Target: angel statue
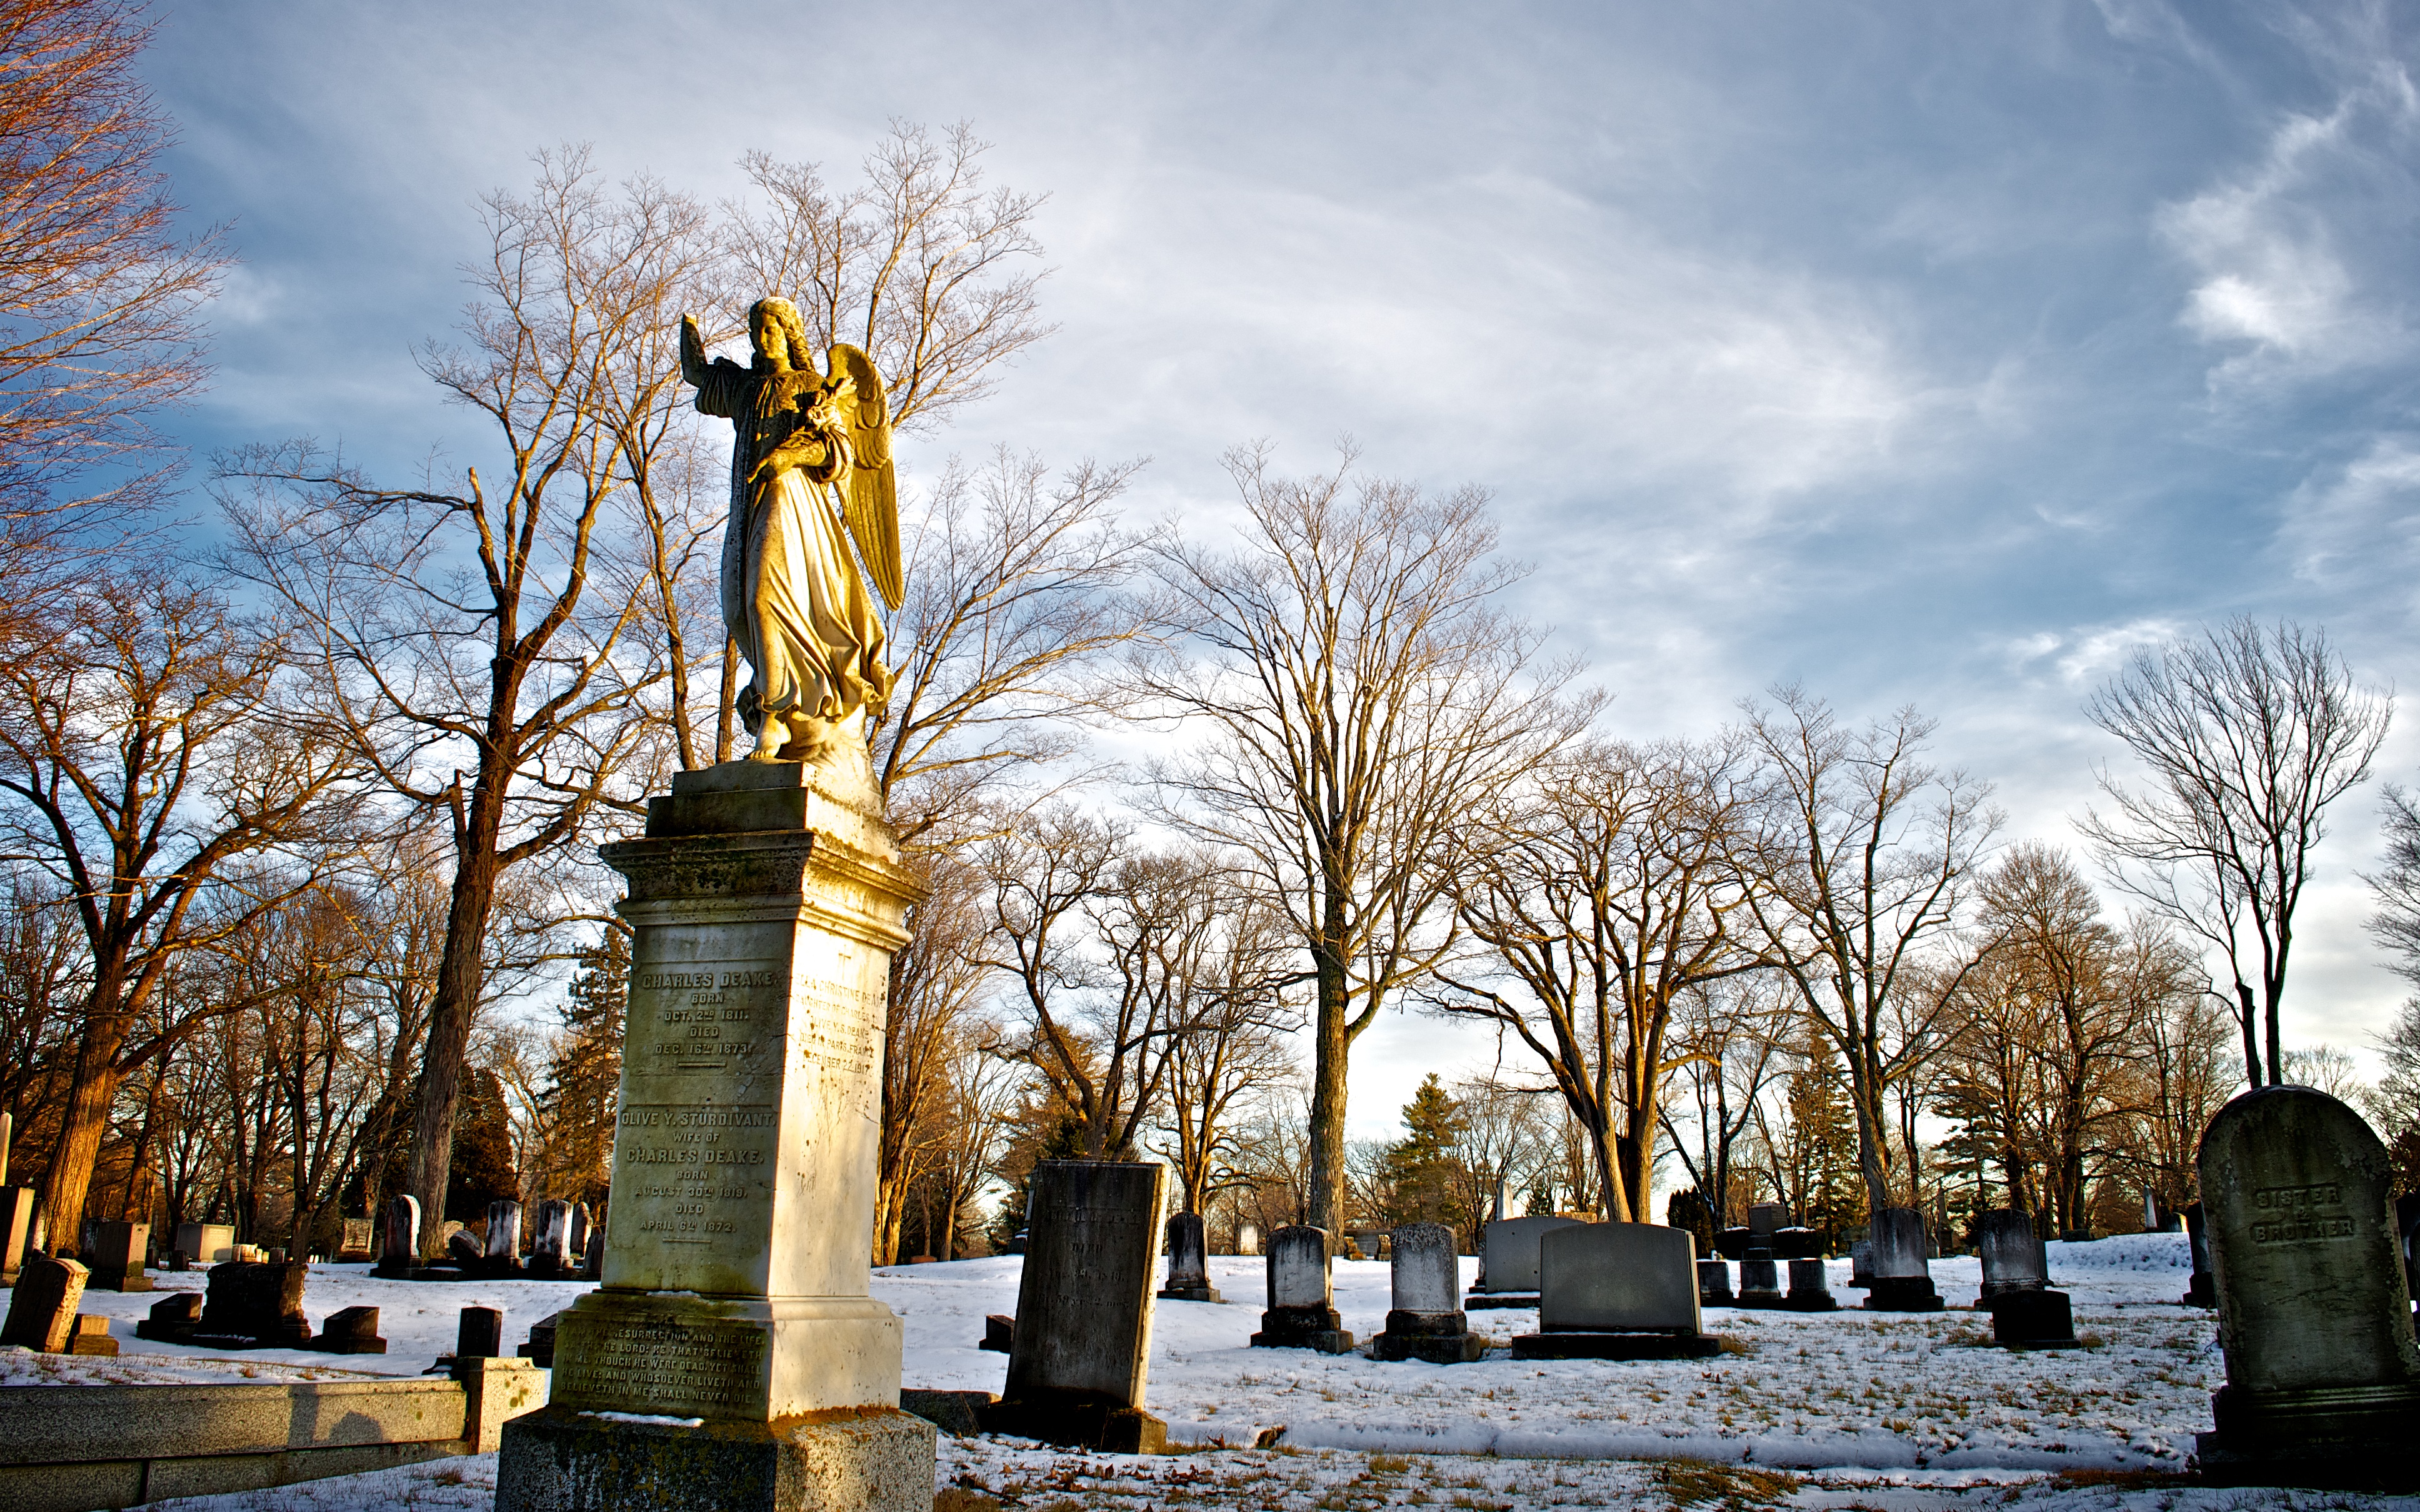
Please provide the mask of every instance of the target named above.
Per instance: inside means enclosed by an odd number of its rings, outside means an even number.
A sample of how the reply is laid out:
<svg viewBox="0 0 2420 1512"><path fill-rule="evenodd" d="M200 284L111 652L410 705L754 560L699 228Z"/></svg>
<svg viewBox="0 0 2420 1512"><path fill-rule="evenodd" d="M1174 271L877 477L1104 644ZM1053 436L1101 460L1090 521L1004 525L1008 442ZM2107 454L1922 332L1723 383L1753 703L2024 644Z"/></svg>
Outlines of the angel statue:
<svg viewBox="0 0 2420 1512"><path fill-rule="evenodd" d="M864 720L885 709L893 679L882 660L886 633L868 594L867 579L894 610L904 595L887 393L872 360L858 346L834 345L820 374L794 303L767 297L749 310L754 358L749 368L721 358L708 364L695 318L684 315L681 334L682 371L702 413L730 418L735 427L730 514L720 568L723 620L754 675L737 699L737 712L757 743L751 761L802 761L865 768ZM850 539L864 573L851 561Z"/></svg>

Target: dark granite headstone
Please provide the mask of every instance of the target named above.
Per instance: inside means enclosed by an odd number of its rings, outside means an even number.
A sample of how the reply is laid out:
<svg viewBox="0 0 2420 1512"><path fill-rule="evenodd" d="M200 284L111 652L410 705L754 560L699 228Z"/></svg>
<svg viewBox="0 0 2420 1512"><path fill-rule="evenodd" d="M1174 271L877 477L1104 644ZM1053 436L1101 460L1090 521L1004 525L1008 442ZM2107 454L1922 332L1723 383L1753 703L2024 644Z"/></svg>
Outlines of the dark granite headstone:
<svg viewBox="0 0 2420 1512"><path fill-rule="evenodd" d="M1782 1304L1786 1309L1809 1312L1836 1310L1840 1304L1829 1289L1824 1262L1820 1258L1793 1258L1787 1261L1789 1288Z"/></svg>
<svg viewBox="0 0 2420 1512"><path fill-rule="evenodd" d="M1993 1316L1995 1343L2009 1349L2066 1349L2081 1347L2073 1330L2071 1301L2067 1293L2044 1288L2017 1288L1994 1294L1977 1305L1987 1307Z"/></svg>
<svg viewBox="0 0 2420 1512"><path fill-rule="evenodd" d="M1849 1247L1851 1273L1847 1285L1854 1289L1867 1289L1870 1288L1873 1277L1870 1242L1867 1240L1856 1240Z"/></svg>
<svg viewBox="0 0 2420 1512"><path fill-rule="evenodd" d="M503 1311L496 1308L473 1305L461 1308L458 1316L456 1355L458 1359L501 1357L503 1346Z"/></svg>
<svg viewBox="0 0 2420 1512"><path fill-rule="evenodd" d="M1987 1305L1992 1299L2006 1292L2044 1289L2048 1285L2046 1245L2037 1232L2032 1214L2017 1210L1993 1210L1978 1216L1976 1232L1982 1276L1978 1305Z"/></svg>
<svg viewBox="0 0 2420 1512"><path fill-rule="evenodd" d="M2203 1202L2196 1201L2184 1209L2191 1269L2188 1289L2181 1300L2185 1305L2214 1309L2218 1306L2218 1295L2211 1268L2206 1225L2206 1211Z"/></svg>
<svg viewBox="0 0 2420 1512"><path fill-rule="evenodd" d="M1776 1257L1775 1240L1777 1231L1789 1225L1789 1210L1785 1203L1761 1203L1752 1205L1748 1211L1748 1241L1747 1258L1769 1259Z"/></svg>
<svg viewBox="0 0 2420 1512"><path fill-rule="evenodd" d="M310 1349L325 1352L346 1354L383 1354L387 1352L387 1341L379 1335L380 1309L373 1306L352 1306L333 1313L324 1320L319 1335L310 1342Z"/></svg>
<svg viewBox="0 0 2420 1512"><path fill-rule="evenodd" d="M559 1312L548 1316L532 1325L528 1340L518 1350L519 1356L529 1359L539 1368L551 1368L553 1364L558 1319L563 1315Z"/></svg>
<svg viewBox="0 0 2420 1512"><path fill-rule="evenodd" d="M208 1273L206 1303L194 1342L223 1348L303 1348L312 1335L302 1305L307 1269L306 1262L230 1261L212 1267Z"/></svg>
<svg viewBox="0 0 2420 1512"><path fill-rule="evenodd" d="M110 1222L98 1225L85 1261L92 1272L87 1283L88 1288L132 1292L152 1290L152 1282L145 1273L149 1227L147 1223Z"/></svg>
<svg viewBox="0 0 2420 1512"><path fill-rule="evenodd" d="M984 1337L978 1342L978 1349L1003 1354L1012 1354L1014 1348L1014 1315L986 1315Z"/></svg>
<svg viewBox="0 0 2420 1512"><path fill-rule="evenodd" d="M1888 1209L1873 1215L1869 1233L1872 1275L1864 1307L1870 1310L1910 1312L1940 1311L1945 1305L1930 1276L1923 1214L1916 1209Z"/></svg>
<svg viewBox="0 0 2420 1512"><path fill-rule="evenodd" d="M137 1324L136 1337L163 1342L190 1343L197 1329L204 1300L199 1291L175 1291L167 1294L150 1307L147 1318Z"/></svg>
<svg viewBox="0 0 2420 1512"><path fill-rule="evenodd" d="M77 1310L86 1283L87 1268L76 1261L44 1257L25 1260L11 1293L5 1322L0 1322L0 1345L14 1345L43 1352L65 1352L73 1333Z"/></svg>
<svg viewBox="0 0 2420 1512"><path fill-rule="evenodd" d="M1780 1273L1778 1263L1768 1256L1759 1257L1752 1249L1750 1257L1740 1261L1740 1284L1735 1304L1745 1309L1779 1308L1786 1300L1780 1285Z"/></svg>
<svg viewBox="0 0 2420 1512"><path fill-rule="evenodd" d="M1735 1262L1746 1258L1749 1253L1752 1237L1749 1229L1742 1225L1723 1228L1716 1234L1715 1252L1726 1259Z"/></svg>
<svg viewBox="0 0 2420 1512"><path fill-rule="evenodd" d="M1730 1281L1728 1262L1719 1257L1699 1259L1696 1264L1701 1307L1717 1305L1733 1306L1735 1299Z"/></svg>
<svg viewBox="0 0 2420 1512"><path fill-rule="evenodd" d="M1143 1411L1167 1168L1156 1163L1041 1162L1034 1168L1029 1189L1026 1247L1003 1398L983 1413L986 1430L1111 1452L1156 1453L1165 1443L1165 1424Z"/></svg>
<svg viewBox="0 0 2420 1512"><path fill-rule="evenodd" d="M2196 1159L2228 1381L2212 1400L2215 1431L2199 1436L2198 1454L2205 1482L2222 1485L2288 1485L2407 1491L2420 1489L2420 1460L2410 1452L2420 1437L2420 1359L2388 1196L2391 1168L2384 1147L2360 1117L2336 1099L2304 1087L2273 1087L2240 1095L2220 1111L2205 1134Z"/></svg>
<svg viewBox="0 0 2420 1512"><path fill-rule="evenodd" d="M1717 1353L1720 1341L1702 1334L1693 1237L1683 1229L1633 1222L1574 1226L1545 1234L1541 1244L1540 1331L1514 1336L1514 1358L1699 1358Z"/></svg>
<svg viewBox="0 0 2420 1512"><path fill-rule="evenodd" d="M1386 1361L1419 1360L1443 1365L1476 1362L1484 1353L1484 1341L1468 1332L1466 1313L1459 1305L1459 1261L1453 1230L1439 1224L1413 1224L1395 1227L1388 1240L1392 1304L1383 1331L1372 1339L1372 1358Z"/></svg>
<svg viewBox="0 0 2420 1512"><path fill-rule="evenodd" d="M408 1194L392 1197L387 1204L381 1224L380 1257L374 1273L383 1276L407 1276L421 1264L419 1251L421 1217L418 1201Z"/></svg>
<svg viewBox="0 0 2420 1512"><path fill-rule="evenodd" d="M446 1237L445 1253L448 1259L467 1269L476 1269L482 1267L485 1257L485 1247L479 1237L466 1229L458 1229Z"/></svg>
<svg viewBox="0 0 2420 1512"><path fill-rule="evenodd" d="M1206 1228L1202 1215L1196 1212L1181 1212L1171 1215L1167 1223L1166 1242L1168 1260L1167 1284L1156 1294L1161 1299L1210 1303L1222 1301L1206 1273Z"/></svg>
<svg viewBox="0 0 2420 1512"><path fill-rule="evenodd" d="M1266 1266L1267 1307L1262 1319L1262 1330L1250 1335L1253 1348L1307 1348L1332 1354L1352 1350L1355 1337L1343 1329L1332 1301L1328 1234L1310 1226L1291 1226L1278 1229L1270 1238Z"/></svg>

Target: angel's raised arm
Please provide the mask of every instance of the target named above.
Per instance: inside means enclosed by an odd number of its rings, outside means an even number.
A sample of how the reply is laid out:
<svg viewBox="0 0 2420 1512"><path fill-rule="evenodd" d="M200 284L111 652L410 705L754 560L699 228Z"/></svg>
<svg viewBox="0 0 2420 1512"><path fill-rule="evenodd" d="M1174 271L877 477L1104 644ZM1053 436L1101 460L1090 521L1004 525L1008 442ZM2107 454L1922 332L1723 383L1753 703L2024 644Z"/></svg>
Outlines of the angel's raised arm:
<svg viewBox="0 0 2420 1512"><path fill-rule="evenodd" d="M695 317L683 315L680 334L681 373L685 380L696 388L695 406L703 413L728 418L737 415L745 402L745 389L752 373L724 358L708 363Z"/></svg>

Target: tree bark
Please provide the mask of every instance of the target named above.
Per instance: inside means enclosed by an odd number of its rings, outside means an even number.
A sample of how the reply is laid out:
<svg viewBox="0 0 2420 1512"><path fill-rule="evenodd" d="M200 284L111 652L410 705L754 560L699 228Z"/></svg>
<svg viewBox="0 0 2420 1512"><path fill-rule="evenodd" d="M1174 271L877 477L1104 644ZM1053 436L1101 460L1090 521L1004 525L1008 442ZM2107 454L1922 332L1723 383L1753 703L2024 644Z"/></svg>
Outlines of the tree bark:
<svg viewBox="0 0 2420 1512"><path fill-rule="evenodd" d="M470 830L457 846L457 872L449 907L446 940L440 966L414 1106L413 1137L406 1173L406 1191L419 1202L424 1218L421 1233L422 1257L430 1260L442 1257L442 1223L448 1181L456 1109L472 1026L479 1004L486 932L493 903L499 868L495 846L501 820L501 802L489 795L484 777L472 801Z"/></svg>

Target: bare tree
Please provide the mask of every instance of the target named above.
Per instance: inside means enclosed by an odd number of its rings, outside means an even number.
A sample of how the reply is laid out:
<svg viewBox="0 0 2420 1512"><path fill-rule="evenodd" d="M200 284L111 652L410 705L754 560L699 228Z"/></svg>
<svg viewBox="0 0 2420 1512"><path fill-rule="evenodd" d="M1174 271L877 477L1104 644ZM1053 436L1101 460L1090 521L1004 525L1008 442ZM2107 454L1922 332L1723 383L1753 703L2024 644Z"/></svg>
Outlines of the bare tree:
<svg viewBox="0 0 2420 1512"><path fill-rule="evenodd" d="M2115 881L2228 960L2249 1082L2264 1085L2263 1057L2256 1031L2265 1026L2268 1086L2282 1076L2279 1017L2299 905L2329 805L2366 779L2391 721L2392 695L2355 686L2350 669L2319 632L2285 620L2267 629L2240 616L2195 639L2137 651L2128 669L2086 703L2087 717L2125 745L2150 775L2148 789L2125 788L2104 767L2098 777L2115 810L2107 819L2090 811L2078 826L2094 843Z"/></svg>
<svg viewBox="0 0 2420 1512"><path fill-rule="evenodd" d="M895 1263L908 1193L936 1160L947 1161L958 1175L971 1147L959 1138L948 1110L959 1095L977 1096L989 1087L960 1062L1000 1047L974 1026L989 974L984 964L985 938L990 923L987 880L963 861L944 853L909 856L925 891L908 906L908 942L892 959L886 1026L883 1114L877 1143L877 1202L874 1252L876 1264Z"/></svg>
<svg viewBox="0 0 2420 1512"><path fill-rule="evenodd" d="M415 1104L407 1185L427 1211L438 1211L449 1166L455 1110L501 878L566 850L652 786L664 727L650 701L670 673L659 649L633 633L655 607L644 552L633 551L631 414L675 402L677 363L668 365L662 331L698 258L706 221L694 204L644 178L610 193L581 151L541 157L532 195L490 194L483 202L489 256L469 272L480 299L465 317L465 347L426 347L421 364L446 395L493 426L504 467L497 487L471 469L459 492L435 478L420 488L381 488L303 443L244 453L221 463L238 569L297 610L315 634L324 701L396 797L450 820L454 872L446 933Z"/></svg>
<svg viewBox="0 0 2420 1512"><path fill-rule="evenodd" d="M1133 659L1131 680L1143 710L1202 732L1199 748L1150 767L1164 820L1256 868L1308 957L1314 1050L1310 1222L1334 1232L1343 1216L1346 1074L1351 1046L1392 996L1438 961L1451 934L1443 877L1433 862L1443 838L1490 795L1584 725L1591 707L1560 699L1569 671L1538 663L1539 635L1496 610L1492 595L1518 579L1514 567L1490 562L1497 539L1483 489L1466 486L1436 499L1405 483L1355 477L1349 450L1333 472L1296 481L1273 474L1265 448L1228 455L1246 517L1242 549L1219 552L1171 536L1151 547L1163 592L1157 625L1177 643Z"/></svg>
<svg viewBox="0 0 2420 1512"><path fill-rule="evenodd" d="M1748 704L1746 732L1761 760L1765 818L1758 843L1745 854L1746 904L1759 928L1761 953L1789 981L1800 1005L1846 1062L1867 1199L1874 1212L1894 1205L1887 1091L1935 1048L1926 1032L1933 1011L1897 1012L1894 995L1916 988L1925 949L1949 930L1999 815L1985 805L1989 789L1961 772L1938 770L1919 759L1934 725L1909 708L1858 730L1844 729L1827 704L1791 685L1775 690L1777 711ZM1917 1200L1920 1171L1908 1170L1905 1201Z"/></svg>
<svg viewBox="0 0 2420 1512"><path fill-rule="evenodd" d="M160 1034L136 1034L176 961L271 908L308 880L302 869L270 864L283 850L338 833L352 817L344 784L354 769L340 746L277 706L289 647L274 626L240 619L219 599L170 579L129 574L78 593L71 616L39 643L17 642L0 661L1 835L17 858L37 864L66 890L82 932L88 974L70 1090L39 1197L54 1232L73 1242L120 1083L194 1026L184 1014Z"/></svg>
<svg viewBox="0 0 2420 1512"><path fill-rule="evenodd" d="M1280 990L1287 947L1284 920L1268 902L1236 884L1230 868L1203 857L1208 885L1175 899L1179 906L1198 913L1205 928L1182 933L1190 949L1171 962L1185 1003L1181 1031L1169 1042L1167 1091L1158 1121L1171 1143L1162 1149L1177 1179L1182 1211L1202 1213L1217 1192L1250 1180L1238 1119L1242 1108L1276 1088L1290 1086L1295 1069L1292 1038L1300 1019Z"/></svg>
<svg viewBox="0 0 2420 1512"><path fill-rule="evenodd" d="M986 190L980 158L988 148L963 121L935 135L922 125L893 120L888 133L862 163L863 182L844 191L828 185L815 164L781 163L763 152L749 153L742 165L770 204L763 213L728 207L728 240L738 275L739 304L727 312L729 330L740 330L739 306L764 293L791 291L816 347L845 341L865 348L886 378L892 424L903 429L925 428L993 390L1000 365L1052 332L1036 314L1042 249L1030 225L1042 198L1003 188Z"/></svg>
<svg viewBox="0 0 2420 1512"><path fill-rule="evenodd" d="M159 161L174 131L136 69L153 31L132 0L5 0L0 5L0 579L9 585L0 616L26 612L69 583L63 570L105 544L96 525L122 525L130 513L159 500L176 458L148 423L157 412L192 395L207 376L199 315L228 262L216 233L180 235Z"/></svg>
<svg viewBox="0 0 2420 1512"><path fill-rule="evenodd" d="M1502 1025L1539 1059L1593 1144L1601 1209L1621 1221L1652 1222L1651 1190L1673 1013L1683 991L1761 964L1735 929L1744 903L1737 855L1752 836L1745 750L1733 742L1586 745L1542 765L1532 781L1474 815L1439 859L1463 925L1478 953L1476 973L1440 966L1437 979L1452 991L1434 998L1444 1011Z"/></svg>
<svg viewBox="0 0 2420 1512"><path fill-rule="evenodd" d="M1711 979L1678 994L1674 1055L1696 1145L1681 1136L1668 1100L1660 1106L1666 1131L1695 1187L1711 1210L1717 1228L1744 1220L1745 1203L1735 1199L1732 1184L1741 1143L1758 1111L1767 1083L1781 1070L1776 1059L1792 1024L1798 1022L1772 972Z"/></svg>

